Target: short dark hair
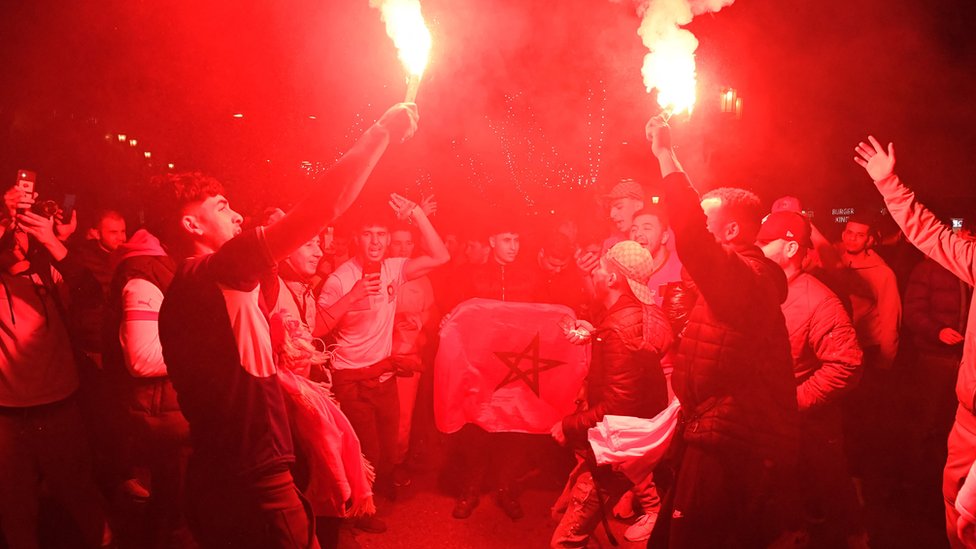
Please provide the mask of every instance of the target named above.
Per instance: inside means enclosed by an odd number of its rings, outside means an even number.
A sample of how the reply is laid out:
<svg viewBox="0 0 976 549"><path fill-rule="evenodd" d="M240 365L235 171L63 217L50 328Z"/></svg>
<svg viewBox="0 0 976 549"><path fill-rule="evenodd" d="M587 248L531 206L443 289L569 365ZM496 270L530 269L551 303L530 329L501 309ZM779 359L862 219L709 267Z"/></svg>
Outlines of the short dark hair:
<svg viewBox="0 0 976 549"><path fill-rule="evenodd" d="M188 238L180 228L180 221L188 206L201 202L210 197L224 194L224 187L217 179L196 171L162 175L154 177L150 180L149 202L144 207L146 215L146 227L165 244L179 247L186 246Z"/></svg>
<svg viewBox="0 0 976 549"><path fill-rule="evenodd" d="M669 226L669 220L666 211L661 205L652 203L647 205L643 208L634 213L633 218L635 220L638 216L645 215L656 217L659 221L663 229L667 229Z"/></svg>
<svg viewBox="0 0 976 549"><path fill-rule="evenodd" d="M747 227L749 231L741 231L743 240L752 242L760 226L765 212L760 199L756 194L748 190L734 187L721 187L707 192L701 196L702 200L716 198L721 200L722 210L731 220Z"/></svg>
<svg viewBox="0 0 976 549"><path fill-rule="evenodd" d="M572 259L575 251L575 247L568 236L558 231L548 231L544 237L542 244L542 248L546 255L561 261L567 261Z"/></svg>

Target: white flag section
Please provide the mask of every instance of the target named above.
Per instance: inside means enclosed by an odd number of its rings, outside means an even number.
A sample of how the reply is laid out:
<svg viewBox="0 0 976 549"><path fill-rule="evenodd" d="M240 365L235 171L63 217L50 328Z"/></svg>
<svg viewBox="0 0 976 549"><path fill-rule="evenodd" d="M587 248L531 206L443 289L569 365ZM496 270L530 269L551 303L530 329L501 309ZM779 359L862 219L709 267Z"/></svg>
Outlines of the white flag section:
<svg viewBox="0 0 976 549"><path fill-rule="evenodd" d="M434 408L437 428L451 434L470 422L490 432L515 432L547 434L555 423L576 410L576 400L589 366L590 347L569 344L559 323L567 317L575 317L573 310L562 305L517 303L483 299L471 299L458 305L441 328L439 348L435 363Z"/></svg>
<svg viewBox="0 0 976 549"><path fill-rule="evenodd" d="M588 430L588 439L599 465L611 465L613 469L621 472L636 484L644 480L651 472L664 455L668 448L676 430L680 403L675 397L668 407L652 419L608 415L594 427Z"/></svg>

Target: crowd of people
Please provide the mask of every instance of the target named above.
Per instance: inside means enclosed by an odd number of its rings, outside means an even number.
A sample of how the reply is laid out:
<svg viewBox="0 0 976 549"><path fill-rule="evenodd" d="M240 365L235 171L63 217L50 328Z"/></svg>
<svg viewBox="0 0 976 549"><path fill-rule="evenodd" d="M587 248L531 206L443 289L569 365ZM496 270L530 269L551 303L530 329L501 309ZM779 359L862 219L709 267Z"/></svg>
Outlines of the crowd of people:
<svg viewBox="0 0 976 549"><path fill-rule="evenodd" d="M968 482L976 456L976 376L970 306L976 271L976 238L968 225L957 231L940 222L895 175L895 151L871 138L857 145L855 160L874 181L904 241L884 246L878 218L860 212L846 221L840 242L832 242L813 224L796 196L779 197L768 210L751 191L725 186L699 194L679 164L664 117L653 117L645 129L666 190L658 204L636 180L618 181L600 204L614 230L588 243L571 220L542 228L536 249L523 249L526 227L514 216L490 216L481 230L459 234L435 229L436 201L391 195L388 208L345 217L386 149L414 135L419 118L414 104L392 106L287 212L275 205L247 218L233 209L219 180L193 171L156 177L151 184L152 211L130 236L122 214L99 212L89 232L77 231L77 214L37 212L34 195L15 187L4 193L0 275L0 528L9 549L39 547L40 500L56 501L80 547L339 547L343 530L387 531L376 508L396 509L397 492L412 482L410 457L434 435L446 439L454 520L470 518L486 492L511 520L522 519L521 483L546 444L563 446L569 480L554 507L553 547L586 547L596 530L614 516L631 519L626 538L653 547L869 547L865 479L897 452L918 454L913 468L944 471L946 531L952 547L976 547L976 481ZM435 434L433 377L439 327L458 305L472 298L517 303L560 304L574 313L562 329L566 345L587 346L590 366L574 412L552 425L549 435L488 429L470 422L454 433ZM671 438L652 472L636 479L597 461L587 433L609 416L674 420ZM915 423L895 441L890 427L894 370L915 371ZM139 502L151 509L140 533L129 532L118 501ZM905 263L902 252L909 242L923 252L925 260ZM676 397L680 414L666 414Z"/></svg>

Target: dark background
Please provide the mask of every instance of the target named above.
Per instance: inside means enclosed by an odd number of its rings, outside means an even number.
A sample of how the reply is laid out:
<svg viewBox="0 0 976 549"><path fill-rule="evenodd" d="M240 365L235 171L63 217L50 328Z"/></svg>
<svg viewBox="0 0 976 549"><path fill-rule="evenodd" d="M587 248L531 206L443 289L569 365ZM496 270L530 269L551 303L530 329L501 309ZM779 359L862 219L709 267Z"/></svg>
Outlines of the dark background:
<svg viewBox="0 0 976 549"><path fill-rule="evenodd" d="M66 192L78 193L81 213L110 205L134 214L136 196L151 175L168 170L202 169L225 181L235 207L253 213L268 204L288 205L312 179L307 174L330 164L388 105L403 99L403 72L377 14L365 0L251 2L8 0L1 7L5 31L0 56L0 176L13 181L17 167L39 171L38 191L58 200ZM675 134L692 176L706 187L730 184L755 188L767 202L786 192L798 195L826 221L831 207L879 205L872 187L852 160L854 144L869 132L898 146L900 173L941 215L966 216L976 207L974 148L976 142L975 3L961 0L789 0L741 0L718 14L698 17L689 28L698 35L699 104L692 117L675 119ZM375 204L386 191L404 192L413 197L436 191L442 224L464 227L507 208L543 219L595 212L594 197L623 176L635 177L653 188L658 176L643 139L643 124L656 109L638 74L644 52L632 3L603 0L422 0L436 42L418 100L423 120L418 138L392 151L379 167L362 202ZM741 121L717 112L720 88L734 86L745 102ZM135 148L117 142L118 132L139 139Z"/></svg>

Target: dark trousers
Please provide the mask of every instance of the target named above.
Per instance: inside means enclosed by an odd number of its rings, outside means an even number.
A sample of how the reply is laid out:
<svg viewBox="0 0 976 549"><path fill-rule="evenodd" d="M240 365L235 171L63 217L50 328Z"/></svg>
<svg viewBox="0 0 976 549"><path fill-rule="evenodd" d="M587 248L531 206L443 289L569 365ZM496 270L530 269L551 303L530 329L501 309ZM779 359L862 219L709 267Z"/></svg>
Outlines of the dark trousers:
<svg viewBox="0 0 976 549"><path fill-rule="evenodd" d="M859 506L845 456L842 422L839 405L828 404L825 408L807 413L801 423L801 432L798 471L798 480L805 518L812 524L823 523L819 528L810 528L816 542L823 547L844 546L848 537L863 533L864 529Z"/></svg>
<svg viewBox="0 0 976 549"><path fill-rule="evenodd" d="M374 379L347 381L339 370L334 377L333 392L340 404L342 410L352 425L360 441L364 455L374 466L377 476L377 486L381 488L390 483L395 460L397 437L399 422L399 403L395 376L383 382Z"/></svg>
<svg viewBox="0 0 976 549"><path fill-rule="evenodd" d="M772 462L740 451L700 447L695 445L685 445L678 460L677 472L663 505L659 518L646 547L675 549L694 548L742 548L765 547L783 531L785 524L784 510L788 508L785 492L787 469Z"/></svg>
<svg viewBox="0 0 976 549"><path fill-rule="evenodd" d="M494 488L507 490L514 494L518 493L517 480L527 467L527 459L530 448L540 436L521 433L490 433L475 425L468 424L452 436L455 453L458 459L458 487L462 495L475 495L480 493L487 476L492 475L490 483Z"/></svg>
<svg viewBox="0 0 976 549"><path fill-rule="evenodd" d="M72 398L62 402L29 408L0 408L0 525L10 549L38 548L38 508L42 482L73 519L80 535L78 547L97 547L101 545L106 524L103 503L93 480L90 452L85 429L77 404Z"/></svg>
<svg viewBox="0 0 976 549"><path fill-rule="evenodd" d="M318 549L311 508L296 486L289 470L285 467L251 477L229 477L217 466L204 466L191 460L187 473L186 504L187 520L195 538L204 547L230 547L252 549Z"/></svg>

